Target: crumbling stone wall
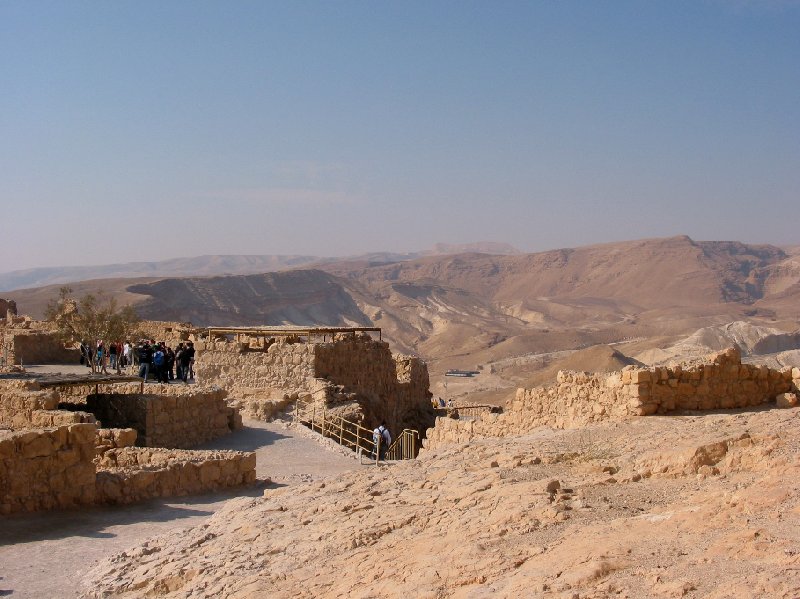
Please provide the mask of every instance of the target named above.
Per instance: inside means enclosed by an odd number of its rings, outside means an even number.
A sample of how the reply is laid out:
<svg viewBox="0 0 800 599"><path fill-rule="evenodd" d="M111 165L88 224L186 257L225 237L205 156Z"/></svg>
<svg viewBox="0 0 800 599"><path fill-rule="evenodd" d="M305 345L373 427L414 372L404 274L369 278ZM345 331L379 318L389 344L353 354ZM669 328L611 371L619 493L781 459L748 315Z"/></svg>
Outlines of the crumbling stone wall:
<svg viewBox="0 0 800 599"><path fill-rule="evenodd" d="M256 454L251 452L221 451L189 451L158 449L124 448L106 450L98 461L96 503L109 504L126 504L156 497L168 497L204 493L253 483L256 479Z"/></svg>
<svg viewBox="0 0 800 599"><path fill-rule="evenodd" d="M138 433L136 444L143 447L188 448L227 434L231 431L241 427L241 417L235 409L228 406L225 400L227 394L223 389L206 387L174 395L102 393L88 395L86 407L106 428L134 428Z"/></svg>
<svg viewBox="0 0 800 599"><path fill-rule="evenodd" d="M21 379L6 379L0 381L0 428L21 429L62 426L68 424L94 422L94 417L86 412L58 410L59 400L58 393L53 390L42 390L36 381Z"/></svg>
<svg viewBox="0 0 800 599"><path fill-rule="evenodd" d="M307 392L314 390L312 381L315 376L314 365L315 344L281 342L272 343L268 348L251 350L249 346L224 341L198 342L194 345L197 350L195 368L198 380L218 385L227 390L232 396L243 397L263 394L265 390L274 389L288 390L292 392Z"/></svg>
<svg viewBox="0 0 800 599"><path fill-rule="evenodd" d="M80 354L79 349L66 348L53 331L0 327L0 358L6 365L17 364L79 364Z"/></svg>
<svg viewBox="0 0 800 599"><path fill-rule="evenodd" d="M637 368L629 367L610 375L559 371L556 384L530 389L519 389L503 414L486 414L479 419L462 421L438 417L435 427L427 431L426 448L433 448L441 444L466 442L475 437L496 437L523 434L537 427L572 428L607 419L618 420L630 417L669 413L676 410L707 410L751 407L774 401L777 396L795 389L800 376L793 383L793 370L778 371L767 367L741 363L741 356L738 348L730 348L697 362L667 367Z"/></svg>
<svg viewBox="0 0 800 599"><path fill-rule="evenodd" d="M122 429L118 428L101 428L96 431L95 445L97 454L99 456L112 449L117 449L134 446L136 442L138 434L135 429L127 428Z"/></svg>
<svg viewBox="0 0 800 599"><path fill-rule="evenodd" d="M61 404L58 391L51 388L44 391L34 379L0 379L0 430L0 448L0 514L63 508L95 503L128 503L148 498L196 493L249 483L255 480L255 455L236 452L198 452L130 447L138 440L144 444L171 446L191 446L228 432L242 423L238 413L226 405L224 391L220 389L195 388L189 392L182 386L162 395L116 394L90 395L85 402L86 408L100 412L107 421L132 419L144 427L143 432L132 429L97 429L94 415L81 410L73 411L55 409ZM102 476L95 478L95 456Z"/></svg>
<svg viewBox="0 0 800 599"><path fill-rule="evenodd" d="M434 415L430 402L429 381L427 367L419 358L392 354L387 343L373 339L368 335L338 334L332 342L314 343L295 343L279 340L260 347L245 343L218 341L197 343L196 372L200 380L218 384L229 391L230 401L251 401L257 405L260 397L272 402L277 398L314 400L334 409L342 408L359 418L366 426L373 427L385 420L393 432L409 427L422 431L433 423ZM247 416L259 415L257 410L248 410Z"/></svg>
<svg viewBox="0 0 800 599"><path fill-rule="evenodd" d="M131 341L137 342L140 338L144 338L158 342L164 341L169 346L174 347L180 342L184 342L190 339L190 335L192 328L191 323L185 322L153 321L141 320L137 326L137 330Z"/></svg>
<svg viewBox="0 0 800 599"><path fill-rule="evenodd" d="M95 497L95 424L74 424L50 429L18 431L0 431L0 514L67 508L94 503Z"/></svg>

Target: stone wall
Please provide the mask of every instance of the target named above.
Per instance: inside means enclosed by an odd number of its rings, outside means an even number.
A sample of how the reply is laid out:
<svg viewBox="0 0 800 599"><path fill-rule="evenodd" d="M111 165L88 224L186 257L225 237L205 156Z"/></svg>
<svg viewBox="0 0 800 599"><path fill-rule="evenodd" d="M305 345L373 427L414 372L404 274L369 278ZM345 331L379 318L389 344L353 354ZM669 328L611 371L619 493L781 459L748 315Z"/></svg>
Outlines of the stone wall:
<svg viewBox="0 0 800 599"><path fill-rule="evenodd" d="M137 326L137 330L132 341L137 341L139 338L151 340L158 342L164 341L168 346L174 347L180 342L184 342L189 340L192 327L191 323L162 321L157 321L141 320Z"/></svg>
<svg viewBox="0 0 800 599"><path fill-rule="evenodd" d="M29 379L6 379L0 381L0 428L21 429L51 427L77 423L91 423L95 421L92 415L84 411L73 411L59 410L59 394L53 389L42 390L36 381Z"/></svg>
<svg viewBox="0 0 800 599"><path fill-rule="evenodd" d="M127 428L100 428L96 432L95 444L97 455L100 456L110 450L134 446L136 442L138 434L135 429Z"/></svg>
<svg viewBox="0 0 800 599"><path fill-rule="evenodd" d="M80 350L66 348L54 332L42 330L0 327L0 360L7 364L79 364Z"/></svg>
<svg viewBox="0 0 800 599"><path fill-rule="evenodd" d="M66 508L94 503L95 497L95 424L74 424L50 429L9 432L0 431L0 514Z"/></svg>
<svg viewBox="0 0 800 599"><path fill-rule="evenodd" d="M270 345L265 349L252 349L247 345L223 341L196 342L195 370L198 381L212 383L226 389L232 397L241 398L261 395L270 390L284 390L290 392L308 392L316 390L314 364L315 345L303 343L288 343L282 340Z"/></svg>
<svg viewBox="0 0 800 599"><path fill-rule="evenodd" d="M125 447L135 435L135 431L97 431L95 424L74 424L55 428L18 431L0 431L0 515L55 509L63 509L95 504L125 504L157 497L179 496L213 491L253 483L256 479L256 453L225 451L194 451Z"/></svg>
<svg viewBox="0 0 800 599"><path fill-rule="evenodd" d="M203 493L253 483L256 479L256 453L228 451L188 451L159 449L125 448L105 451L98 461L96 502L104 504L125 504L157 497L168 497Z"/></svg>
<svg viewBox="0 0 800 599"><path fill-rule="evenodd" d="M356 417L370 428L384 420L392 431L412 428L422 431L433 423L434 415L431 407L427 367L423 361L415 357L391 354L388 343L373 339L368 335L338 334L332 342L315 343L291 342L281 339L258 347L250 344L219 341L196 343L197 354L195 369L199 380L218 384L229 391L229 401L241 403L247 416L271 415L274 409L267 410L262 404L285 405L287 400L299 397L305 401L326 402L330 408L344 407L350 417Z"/></svg>
<svg viewBox="0 0 800 599"><path fill-rule="evenodd" d="M751 407L774 401L777 396L795 389L800 377L800 369L794 382L791 368L780 371L763 366L742 364L739 349L732 348L695 362L667 367L654 367L647 369L629 367L609 375L559 371L556 384L530 389L519 389L503 414L489 414L473 420L456 420L438 417L435 427L428 430L425 448L431 448L448 443L462 443L476 437L498 437L523 434L541 426L560 428L580 427L598 421L668 413L678 410L713 410Z"/></svg>
<svg viewBox="0 0 800 599"><path fill-rule="evenodd" d="M91 413L107 428L134 428L137 432L137 445L144 447L189 448L226 434L241 427L241 418L236 410L228 406L225 400L226 392L219 388L206 387L188 391L181 385L182 393L168 394L92 394L87 397L86 410Z"/></svg>

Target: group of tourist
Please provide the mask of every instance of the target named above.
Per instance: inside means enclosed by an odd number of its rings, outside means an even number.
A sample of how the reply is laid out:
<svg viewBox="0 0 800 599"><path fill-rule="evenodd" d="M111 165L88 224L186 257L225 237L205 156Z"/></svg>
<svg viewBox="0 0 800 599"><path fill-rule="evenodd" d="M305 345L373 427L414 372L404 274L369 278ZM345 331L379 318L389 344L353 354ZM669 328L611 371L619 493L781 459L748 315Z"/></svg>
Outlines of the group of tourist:
<svg viewBox="0 0 800 599"><path fill-rule="evenodd" d="M137 346L128 341L111 343L97 342L94 348L88 343L81 343L81 362L92 368L93 364L98 371L107 375L109 366L119 374L125 369L137 374L147 382L150 377L157 382L167 383L178 380L188 383L188 379L194 379L194 363L195 351L193 342L181 343L174 349L163 342L157 343L153 340L141 340Z"/></svg>

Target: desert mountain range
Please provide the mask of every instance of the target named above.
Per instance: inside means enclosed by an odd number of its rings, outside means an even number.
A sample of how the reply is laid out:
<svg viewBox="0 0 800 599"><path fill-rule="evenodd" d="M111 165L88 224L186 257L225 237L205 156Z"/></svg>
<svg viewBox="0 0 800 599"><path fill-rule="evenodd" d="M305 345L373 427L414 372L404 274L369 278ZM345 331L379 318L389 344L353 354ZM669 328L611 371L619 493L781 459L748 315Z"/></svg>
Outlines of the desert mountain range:
<svg viewBox="0 0 800 599"><path fill-rule="evenodd" d="M0 273L0 292L103 278L170 277L252 274L290 269L312 265L340 261L364 261L381 263L408 260L430 255L440 255L467 252L498 254L519 254L519 250L508 244L493 242L479 242L467 244L436 244L431 249L407 253L377 252L363 255L338 258L303 255L207 255L156 261L143 261L108 265L34 268Z"/></svg>
<svg viewBox="0 0 800 599"><path fill-rule="evenodd" d="M612 367L626 363L628 357L654 362L678 355L692 345L675 347L700 329L738 322L767 332L752 334L758 337L797 331L800 320L800 250L731 242L700 242L681 236L589 246L528 254L440 253L392 262L386 255L318 262L312 267L244 275L97 279L70 284L77 295L101 290L135 306L143 318L218 325L311 324L380 326L395 350L417 354L428 360L435 385L443 384L442 374L446 368L482 368L482 384L501 389L537 379L537 373L580 349L614 343L614 349L592 351L585 370L607 363ZM5 293L26 313L40 316L47 301L57 295L58 285ZM694 344L706 351L724 342ZM287 256L280 268L290 268ZM725 340L731 331L719 330ZM788 349L795 341L782 342Z"/></svg>

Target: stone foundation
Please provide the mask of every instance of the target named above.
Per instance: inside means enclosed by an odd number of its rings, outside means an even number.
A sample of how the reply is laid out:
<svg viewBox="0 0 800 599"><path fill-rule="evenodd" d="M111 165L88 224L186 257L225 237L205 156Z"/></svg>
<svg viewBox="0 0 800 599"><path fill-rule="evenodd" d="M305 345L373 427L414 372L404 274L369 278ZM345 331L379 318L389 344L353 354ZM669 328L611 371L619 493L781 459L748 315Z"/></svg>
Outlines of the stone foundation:
<svg viewBox="0 0 800 599"><path fill-rule="evenodd" d="M162 395L146 394L92 394L87 397L86 410L92 413L106 428L134 428L137 432L136 444L142 447L189 448L224 435L242 426L241 417L235 409L228 406L225 400L226 392L218 388L204 388L187 392L184 386L183 393Z"/></svg>
<svg viewBox="0 0 800 599"><path fill-rule="evenodd" d="M95 424L74 424L51 429L5 432L0 431L0 514L67 508L91 504L95 501L95 467L92 460L95 456Z"/></svg>
<svg viewBox="0 0 800 599"><path fill-rule="evenodd" d="M732 348L694 363L645 369L629 367L610 375L559 371L556 384L530 389L519 389L503 414L487 414L475 420L455 420L448 418L437 418L435 427L428 430L424 446L429 449L448 443L463 443L477 437L499 437L523 434L541 426L557 428L573 428L605 420L619 420L631 417L670 413L677 410L710 410L752 407L775 401L778 396L796 389L800 379L800 369L778 371L764 366L742 364L739 349Z"/></svg>
<svg viewBox="0 0 800 599"><path fill-rule="evenodd" d="M189 451L158 449L124 448L107 450L98 460L96 503L105 504L126 504L158 497L168 497L204 493L253 483L256 479L256 453L228 451Z"/></svg>
<svg viewBox="0 0 800 599"><path fill-rule="evenodd" d="M95 421L94 417L87 412L58 410L59 400L59 394L52 390L42 390L35 381L22 379L8 379L0 381L0 428L19 429L54 427L77 423L90 423Z"/></svg>
<svg viewBox="0 0 800 599"><path fill-rule="evenodd" d="M256 479L256 454L228 451L193 451L129 447L136 437L136 431L129 429L97 429L95 424L74 424L55 428L14 431L0 431L0 515L75 507L96 504L124 504L160 497L180 496L208 492L253 483Z"/></svg>

